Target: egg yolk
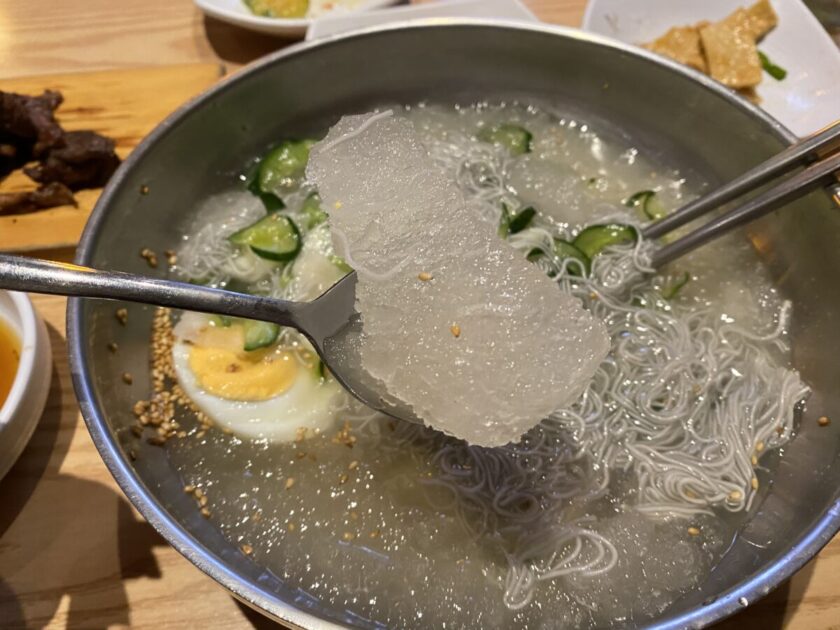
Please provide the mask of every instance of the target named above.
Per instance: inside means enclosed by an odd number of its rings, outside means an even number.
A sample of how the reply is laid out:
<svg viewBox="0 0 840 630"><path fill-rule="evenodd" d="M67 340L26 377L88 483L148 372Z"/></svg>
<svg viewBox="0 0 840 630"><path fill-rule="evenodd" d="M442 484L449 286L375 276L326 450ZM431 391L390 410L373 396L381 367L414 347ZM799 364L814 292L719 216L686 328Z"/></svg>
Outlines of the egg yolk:
<svg viewBox="0 0 840 630"><path fill-rule="evenodd" d="M189 366L202 388L211 394L220 398L239 401L263 401L283 393L292 386L297 375L298 362L290 352L269 349L246 352L217 347L196 345L190 351Z"/></svg>

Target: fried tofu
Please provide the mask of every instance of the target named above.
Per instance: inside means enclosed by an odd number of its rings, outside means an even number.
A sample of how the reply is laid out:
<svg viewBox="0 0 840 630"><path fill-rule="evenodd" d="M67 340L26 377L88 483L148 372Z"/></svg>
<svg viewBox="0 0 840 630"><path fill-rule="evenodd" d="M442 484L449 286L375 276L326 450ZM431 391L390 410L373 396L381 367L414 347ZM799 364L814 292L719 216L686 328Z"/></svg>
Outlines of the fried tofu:
<svg viewBox="0 0 840 630"><path fill-rule="evenodd" d="M657 40L644 45L648 49L706 73L723 84L735 89L749 89L760 83L762 76L762 69L755 42L764 36L778 24L778 17L768 0L759 0L747 8L739 8L722 20L715 23L701 22L697 24L672 28Z"/></svg>
<svg viewBox="0 0 840 630"><path fill-rule="evenodd" d="M666 34L650 43L644 46L657 54L661 54L700 71L706 73L708 70L701 46L699 30L696 26L672 27Z"/></svg>
<svg viewBox="0 0 840 630"><path fill-rule="evenodd" d="M752 87L761 82L762 71L754 37L752 36L751 23L746 10L739 9L720 22L710 24L700 29L700 37L708 66L710 76L729 87L736 88Z"/></svg>
<svg viewBox="0 0 840 630"><path fill-rule="evenodd" d="M768 0L760 0L746 10L747 22L747 27L755 40L759 40L778 24L778 17Z"/></svg>

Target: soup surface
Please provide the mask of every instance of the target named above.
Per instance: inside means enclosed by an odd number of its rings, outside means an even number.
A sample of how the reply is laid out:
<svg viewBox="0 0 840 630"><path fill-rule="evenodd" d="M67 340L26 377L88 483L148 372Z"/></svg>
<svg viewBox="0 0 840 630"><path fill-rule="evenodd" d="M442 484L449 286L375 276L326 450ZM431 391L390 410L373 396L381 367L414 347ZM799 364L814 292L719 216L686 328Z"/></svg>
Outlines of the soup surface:
<svg viewBox="0 0 840 630"><path fill-rule="evenodd" d="M20 360L20 343L18 337L7 323L0 319L0 407L2 407L8 396L15 378Z"/></svg>
<svg viewBox="0 0 840 630"><path fill-rule="evenodd" d="M184 483L204 514L250 557L295 591L301 608L323 602L342 613L342 621L364 627L514 628L627 626L650 620L707 576L771 480L774 459L795 430L795 407L808 391L789 367L785 328L789 311L743 235L732 234L656 273L645 269L644 242L622 242L582 258L567 247L591 225L637 225L698 195L705 183L644 155L625 140L545 105L482 103L455 108L423 104L392 109L413 124L432 158L457 184L470 208L500 228L500 235L606 323L612 347L583 396L569 408L556 411L517 443L497 448L475 447L424 427L401 424L362 408L340 391L296 333L252 329L246 324L158 311L153 337L155 397L134 407L141 427L155 427ZM258 197L234 181L229 191L206 200L185 230L174 273L201 283L296 299L312 299L349 270L331 248L326 214L302 172L289 172ZM267 216L263 204L275 204L272 222L290 220L301 228L303 248L274 247L269 258L253 253L267 244L245 229ZM262 343L259 355L241 353L243 339ZM279 356L284 362L281 387L273 376ZM510 228L527 207L533 216ZM221 384L215 365L231 373ZM357 173L365 181L375 181L376 173ZM232 378L247 371L259 379Z"/></svg>

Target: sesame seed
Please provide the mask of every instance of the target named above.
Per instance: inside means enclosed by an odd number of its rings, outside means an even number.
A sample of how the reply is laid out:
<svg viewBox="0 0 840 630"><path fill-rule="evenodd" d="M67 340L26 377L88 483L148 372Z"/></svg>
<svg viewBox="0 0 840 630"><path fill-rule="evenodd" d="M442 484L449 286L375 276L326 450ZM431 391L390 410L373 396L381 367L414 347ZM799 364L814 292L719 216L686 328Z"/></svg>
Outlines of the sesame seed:
<svg viewBox="0 0 840 630"><path fill-rule="evenodd" d="M109 342L107 345L108 350L113 353L116 353L118 350L118 344L115 342Z"/></svg>
<svg viewBox="0 0 840 630"><path fill-rule="evenodd" d="M144 184L140 186L140 194L143 195L147 195L150 191L150 189L148 185Z"/></svg>
<svg viewBox="0 0 840 630"><path fill-rule="evenodd" d="M198 500L204 496L204 492L199 488L194 488L193 492Z"/></svg>
<svg viewBox="0 0 840 630"><path fill-rule="evenodd" d="M339 484L345 484L348 480L348 476L346 473L342 473L339 477Z"/></svg>
<svg viewBox="0 0 840 630"><path fill-rule="evenodd" d="M126 325L128 321L128 312L127 308L120 308L115 311L115 316L121 325Z"/></svg>
<svg viewBox="0 0 840 630"><path fill-rule="evenodd" d="M200 507L204 507L207 506L208 502L209 501L207 496L205 495L200 498L199 503Z"/></svg>
<svg viewBox="0 0 840 630"><path fill-rule="evenodd" d="M742 497L742 493L738 490L734 490L730 492L728 496L729 500L734 501L739 501Z"/></svg>
<svg viewBox="0 0 840 630"><path fill-rule="evenodd" d="M830 419L826 416L821 416L817 421L819 426L824 427L829 425L830 423Z"/></svg>
<svg viewBox="0 0 840 630"><path fill-rule="evenodd" d="M288 477L285 482L285 489L287 490L291 489L294 485L296 480L292 477Z"/></svg>
<svg viewBox="0 0 840 630"><path fill-rule="evenodd" d="M336 201L334 204L334 209L339 210L343 205L341 201Z"/></svg>
<svg viewBox="0 0 840 630"><path fill-rule="evenodd" d="M425 271L420 273L417 276L420 281L427 282L433 279L433 275Z"/></svg>
<svg viewBox="0 0 840 630"><path fill-rule="evenodd" d="M350 471L357 469L359 465L359 461L354 460L349 463L348 468Z"/></svg>
<svg viewBox="0 0 840 630"><path fill-rule="evenodd" d="M185 485L183 489L185 493L191 494L195 492L196 491L196 487L195 486L190 484L191 485Z"/></svg>
<svg viewBox="0 0 840 630"><path fill-rule="evenodd" d="M240 547L241 551L246 555L251 555L253 551L253 549L251 545L247 544L242 544Z"/></svg>
<svg viewBox="0 0 840 630"><path fill-rule="evenodd" d="M754 455L752 455L751 458L751 463L754 468L758 463L758 458Z"/></svg>
<svg viewBox="0 0 840 630"><path fill-rule="evenodd" d="M378 538L381 534L381 532L378 528L374 530L369 533L370 538Z"/></svg>
<svg viewBox="0 0 840 630"><path fill-rule="evenodd" d="M349 532L345 532L342 536L342 538L346 541L352 541L355 537L354 533Z"/></svg>
<svg viewBox="0 0 840 630"><path fill-rule="evenodd" d="M751 480L751 486L753 490L757 490L759 486L759 482L757 478L753 477Z"/></svg>
<svg viewBox="0 0 840 630"><path fill-rule="evenodd" d="M295 524L291 522L290 521L287 525L287 530L291 532L294 532L297 528Z"/></svg>
<svg viewBox="0 0 840 630"><path fill-rule="evenodd" d="M453 324L450 328L451 334L456 338L460 337L461 333L461 328L457 324Z"/></svg>
<svg viewBox="0 0 840 630"><path fill-rule="evenodd" d="M131 460L133 461L137 459L137 457L136 453L133 449L129 449L128 452L128 454Z"/></svg>
<svg viewBox="0 0 840 630"><path fill-rule="evenodd" d="M755 451L759 453L763 451L765 446L764 442L763 441L759 441L756 445L755 447Z"/></svg>
<svg viewBox="0 0 840 630"><path fill-rule="evenodd" d="M149 248L143 248L140 252L140 256L145 259L147 263L150 267L155 268L158 266L158 260L157 256L155 252Z"/></svg>
<svg viewBox="0 0 840 630"><path fill-rule="evenodd" d="M692 526L693 527L688 527L687 532L690 536L698 536L700 533L700 529Z"/></svg>
<svg viewBox="0 0 840 630"><path fill-rule="evenodd" d="M200 510L201 515L206 518L209 518L211 513L209 509L205 507Z"/></svg>

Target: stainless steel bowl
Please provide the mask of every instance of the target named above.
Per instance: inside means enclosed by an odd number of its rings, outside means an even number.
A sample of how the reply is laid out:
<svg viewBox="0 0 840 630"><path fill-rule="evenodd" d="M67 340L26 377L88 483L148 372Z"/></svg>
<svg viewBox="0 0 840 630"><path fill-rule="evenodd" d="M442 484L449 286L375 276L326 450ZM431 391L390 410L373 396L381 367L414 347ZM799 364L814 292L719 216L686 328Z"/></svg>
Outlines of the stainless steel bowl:
<svg viewBox="0 0 840 630"><path fill-rule="evenodd" d="M401 24L291 47L226 80L167 119L127 160L102 196L86 228L77 255L80 264L145 273L150 271L137 252L146 244L160 250L174 246L195 201L227 185L246 159L259 153L278 137L321 130L345 113L365 111L383 103L466 100L520 96L551 101L608 131L624 136L641 150L684 170L698 172L713 184L733 177L793 141L790 133L761 111L705 77L637 49L571 29L471 21ZM709 580L669 607L653 625L667 629L710 624L760 598L803 565L831 538L839 526L840 422L819 429L814 419L822 413L840 418L838 378L840 287L835 275L840 268L840 216L825 193L815 194L750 228L749 234L785 294L795 302L794 364L813 387L799 437L786 449L771 487ZM237 597L277 619L313 629L352 622L346 612L317 601L297 602L284 582L240 554L186 497L163 449L142 445L135 462L127 456L132 399L146 392L151 310L134 307L128 327L120 327L114 317L114 303L72 301L68 310L68 338L76 393L93 439L108 467L134 505L173 546ZM127 370L136 375L134 388L125 387L118 375ZM109 354L105 344L115 338L120 344L120 355Z"/></svg>

